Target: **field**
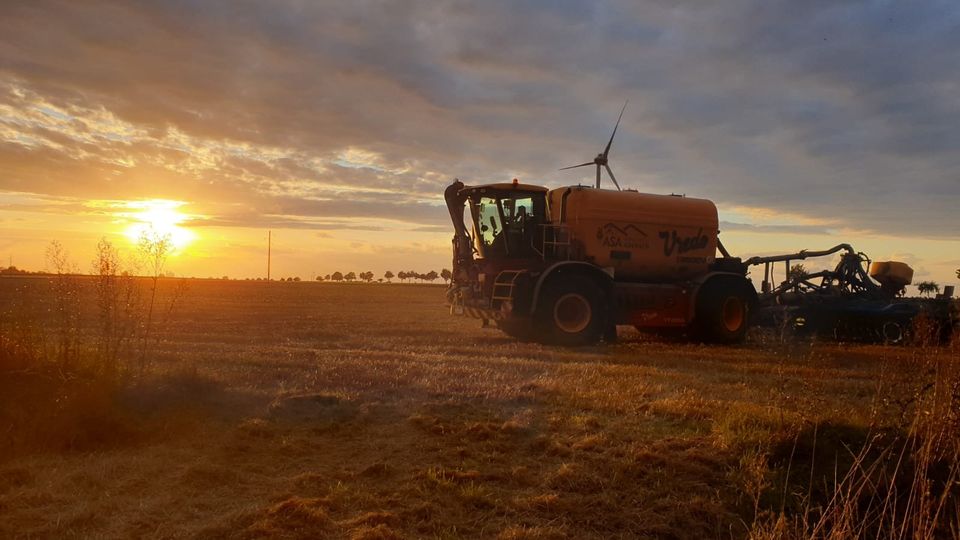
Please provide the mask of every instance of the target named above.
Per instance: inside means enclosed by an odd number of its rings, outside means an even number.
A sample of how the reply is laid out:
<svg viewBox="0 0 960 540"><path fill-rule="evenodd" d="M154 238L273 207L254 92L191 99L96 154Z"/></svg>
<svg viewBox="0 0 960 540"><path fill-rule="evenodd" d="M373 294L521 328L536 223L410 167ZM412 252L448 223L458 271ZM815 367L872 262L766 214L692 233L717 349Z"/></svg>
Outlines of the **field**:
<svg viewBox="0 0 960 540"><path fill-rule="evenodd" d="M144 368L128 367L118 383L25 370L0 372L0 449L0 537L563 538L727 538L828 535L825 525L842 537L859 529L842 520L864 503L857 493L833 510L848 470L870 465L874 456L916 438L917 418L934 413L949 424L959 399L944 401L941 386L957 357L957 349L786 343L759 334L741 347L715 347L657 340L623 327L617 344L570 350L516 342L474 321L448 316L439 286L189 281L184 290L162 279L159 305L165 305L176 288L183 296L156 324L156 336ZM943 510L925 517L930 536L911 523L908 537L957 536L956 465L934 452L931 463L894 460L913 471L937 470L926 487ZM0 303L9 319L19 317L53 328L51 283L36 279L0 279ZM900 509L899 498L874 485L869 496Z"/></svg>

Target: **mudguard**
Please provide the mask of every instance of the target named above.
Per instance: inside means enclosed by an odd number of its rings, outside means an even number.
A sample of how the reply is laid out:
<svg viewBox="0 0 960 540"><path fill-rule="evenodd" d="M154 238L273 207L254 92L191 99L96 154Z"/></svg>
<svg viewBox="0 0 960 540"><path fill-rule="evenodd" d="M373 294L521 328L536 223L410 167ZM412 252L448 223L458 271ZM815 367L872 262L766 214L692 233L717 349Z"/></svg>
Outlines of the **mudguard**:
<svg viewBox="0 0 960 540"><path fill-rule="evenodd" d="M613 284L613 280L612 276L597 266L581 261L562 261L549 266L538 278L533 291L532 300L530 306L531 312L535 310L538 304L544 284L550 279L564 273L575 273L592 277L598 282L605 291L609 292L612 288Z"/></svg>

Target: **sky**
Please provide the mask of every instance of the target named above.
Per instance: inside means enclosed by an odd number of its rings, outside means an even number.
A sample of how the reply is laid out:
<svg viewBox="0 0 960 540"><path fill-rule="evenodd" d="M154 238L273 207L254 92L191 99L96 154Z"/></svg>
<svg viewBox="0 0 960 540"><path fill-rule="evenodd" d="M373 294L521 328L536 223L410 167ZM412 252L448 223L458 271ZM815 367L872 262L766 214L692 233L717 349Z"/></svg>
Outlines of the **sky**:
<svg viewBox="0 0 960 540"><path fill-rule="evenodd" d="M877 260L901 260L914 266L917 278L955 284L960 256L960 9L955 2L744 1L704 2L442 1L340 2L216 0L116 1L34 1L0 3L0 262L41 270L49 241L60 241L84 270L100 237L131 250L136 231L150 224L176 231L179 239L167 267L178 275L254 277L265 275L267 230L273 231L273 277L323 275L334 271L437 270L450 265L451 230L441 191L456 176L468 184L511 180L556 187L591 182L592 169L557 170L592 159L604 146L623 103L629 101L609 159L620 184L646 192L683 194L714 200L720 211L722 241L737 256L823 249L845 241Z"/></svg>

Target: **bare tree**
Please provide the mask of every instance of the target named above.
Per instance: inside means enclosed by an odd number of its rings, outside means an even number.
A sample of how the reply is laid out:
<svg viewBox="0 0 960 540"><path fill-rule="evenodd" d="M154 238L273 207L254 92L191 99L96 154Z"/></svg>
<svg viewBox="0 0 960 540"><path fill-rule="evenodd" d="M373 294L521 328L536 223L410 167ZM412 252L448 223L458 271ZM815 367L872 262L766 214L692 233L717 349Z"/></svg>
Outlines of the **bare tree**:
<svg viewBox="0 0 960 540"><path fill-rule="evenodd" d="M137 323L137 307L140 303L139 289L130 273L122 271L119 252L109 240L102 238L97 244L93 267L99 321L99 330L97 338L98 368L107 373L116 373L120 354L135 338Z"/></svg>
<svg viewBox="0 0 960 540"><path fill-rule="evenodd" d="M171 234L162 234L151 227L142 233L138 242L138 253L148 272L148 276L151 280L151 288L147 311L147 316L144 330L141 341L140 368L141 376L146 366L147 344L151 333L158 286L163 269L172 248Z"/></svg>

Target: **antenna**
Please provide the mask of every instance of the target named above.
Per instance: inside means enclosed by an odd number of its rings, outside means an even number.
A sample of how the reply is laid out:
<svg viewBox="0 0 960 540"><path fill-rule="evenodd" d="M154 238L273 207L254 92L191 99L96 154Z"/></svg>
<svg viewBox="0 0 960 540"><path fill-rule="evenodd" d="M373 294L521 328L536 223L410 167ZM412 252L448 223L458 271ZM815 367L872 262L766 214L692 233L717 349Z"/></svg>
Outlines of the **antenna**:
<svg viewBox="0 0 960 540"><path fill-rule="evenodd" d="M601 175L601 168L605 168L610 178L619 191L621 189L608 163L609 153L622 116L628 102L627 100L622 108L610 138L603 152L597 155L594 160L577 165L562 168L558 170L564 170L582 167L592 165L596 165L596 188L600 189Z"/></svg>
<svg viewBox="0 0 960 540"><path fill-rule="evenodd" d="M271 271L271 259L272 237L272 231L268 230L268 246L267 269L267 281L270 281Z"/></svg>

